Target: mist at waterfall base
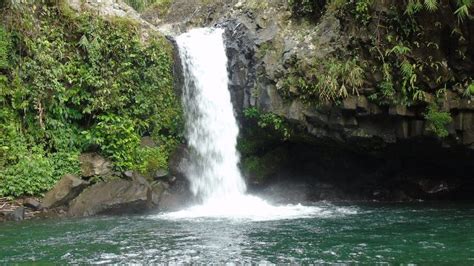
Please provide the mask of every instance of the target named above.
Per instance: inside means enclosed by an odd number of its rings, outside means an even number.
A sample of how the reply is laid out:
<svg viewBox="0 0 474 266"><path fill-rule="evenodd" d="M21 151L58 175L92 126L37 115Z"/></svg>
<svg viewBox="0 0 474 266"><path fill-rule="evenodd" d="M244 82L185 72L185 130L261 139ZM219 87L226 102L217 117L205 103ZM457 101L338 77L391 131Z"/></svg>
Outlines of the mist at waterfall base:
<svg viewBox="0 0 474 266"><path fill-rule="evenodd" d="M245 183L238 167L239 157L236 147L239 131L232 104L228 84L227 59L223 35L225 30L218 28L201 28L192 30L176 38L182 64L184 78L183 103L186 122L186 135L191 152L191 157L187 163L185 173L190 182L192 193L200 200L201 204L178 212L162 214L158 217L171 219L204 217L225 218L236 218L258 220L287 219L295 218L310 217L327 213L323 209L315 207L296 205L274 206L255 196L247 195Z"/></svg>

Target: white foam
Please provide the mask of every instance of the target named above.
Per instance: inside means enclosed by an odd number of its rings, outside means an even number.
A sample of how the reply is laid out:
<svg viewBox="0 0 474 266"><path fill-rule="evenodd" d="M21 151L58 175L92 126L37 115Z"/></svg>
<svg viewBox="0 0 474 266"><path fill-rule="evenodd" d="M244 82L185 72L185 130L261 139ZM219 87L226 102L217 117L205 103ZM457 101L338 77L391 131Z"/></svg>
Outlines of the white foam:
<svg viewBox="0 0 474 266"><path fill-rule="evenodd" d="M257 197L248 195L240 195L232 198L224 198L220 200L211 200L201 205L197 205L180 211L165 213L152 217L154 218L172 220L194 220L198 218L211 219L225 219L236 220L259 221L266 221L311 218L328 218L338 216L348 215L358 213L354 208L338 207L326 204L317 206L304 206L300 204L276 205L272 205L265 201Z"/></svg>
<svg viewBox="0 0 474 266"><path fill-rule="evenodd" d="M326 208L313 206L291 205L274 206L255 196L246 195L246 186L238 167L239 155L236 149L237 137L239 132L232 105L228 84L227 60L222 29L210 28L192 30L176 38L182 63L184 78L183 100L186 122L186 135L191 152L191 157L185 168L185 173L190 182L192 191L202 204L180 211L158 215L159 219L224 218L254 220L254 221L304 218L311 217L325 217L334 214L334 208Z"/></svg>

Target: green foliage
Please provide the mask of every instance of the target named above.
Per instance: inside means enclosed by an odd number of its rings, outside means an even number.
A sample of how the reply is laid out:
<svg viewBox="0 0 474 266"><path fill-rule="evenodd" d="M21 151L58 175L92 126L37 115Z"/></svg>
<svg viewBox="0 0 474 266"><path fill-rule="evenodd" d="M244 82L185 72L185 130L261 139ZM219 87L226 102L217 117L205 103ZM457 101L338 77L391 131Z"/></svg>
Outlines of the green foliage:
<svg viewBox="0 0 474 266"><path fill-rule="evenodd" d="M25 194L38 194L47 190L65 173L77 173L79 168L78 155L85 150L95 149L112 159L117 169L145 169L147 160L152 164L164 167L170 148L161 146L152 151L144 151L140 146L140 137L148 135L156 139L175 144L181 140L182 125L180 104L173 91L172 62L171 47L162 36L150 36L148 43L141 43L139 30L134 22L123 19L105 20L91 14L76 15L59 1L46 1L45 4L23 3L0 10L0 14L8 21L0 31L0 109L0 196L19 196ZM33 166L37 172L27 174ZM151 156L159 158L157 162L152 162Z"/></svg>
<svg viewBox="0 0 474 266"><path fill-rule="evenodd" d="M452 118L450 114L451 113L445 112L439 111L439 110L438 106L434 105L432 105L428 107L428 111L425 115L425 119L429 122L429 130L436 134L438 137L442 138L446 137L450 134L449 133L446 127L448 124L452 122Z"/></svg>
<svg viewBox="0 0 474 266"><path fill-rule="evenodd" d="M409 15L414 15L422 10L426 10L430 12L434 12L437 11L440 5L440 0L409 0L407 4L406 3L406 8L405 12ZM472 15L470 14L470 10L474 3L474 0L455 0L456 8L457 8L454 13L458 18L460 22L467 18L472 19Z"/></svg>
<svg viewBox="0 0 474 266"><path fill-rule="evenodd" d="M128 4L128 5L132 7L139 12L140 12L153 5L156 5L160 7L168 8L171 3L171 0L125 0L124 2Z"/></svg>
<svg viewBox="0 0 474 266"><path fill-rule="evenodd" d="M314 62L309 71L301 68L297 66L295 71L283 80L283 85L280 90L285 95L288 97L295 95L301 99L307 101L316 100L325 102L338 100L346 97L350 94L354 94L358 95L358 90L363 85L364 77L364 71L357 58L345 61L331 58L321 62Z"/></svg>
<svg viewBox="0 0 474 266"><path fill-rule="evenodd" d="M138 158L140 158L139 164L137 165L136 169L142 172L146 176L152 176L157 170L162 169L168 169L168 163L169 155L171 151L170 148L175 147L172 143L168 143L168 145L171 144L171 146L166 146L166 145L158 147L143 147L138 150Z"/></svg>
<svg viewBox="0 0 474 266"><path fill-rule="evenodd" d="M55 181L56 181L53 175L54 171L51 163L40 148L36 147L30 153L26 153L19 155L17 163L0 170L0 193L1 196L20 196L25 194L28 195L35 195L47 189L51 188Z"/></svg>
<svg viewBox="0 0 474 266"><path fill-rule="evenodd" d="M10 50L10 37L8 33L3 26L0 25L0 70L5 68L9 65L8 61Z"/></svg>
<svg viewBox="0 0 474 266"><path fill-rule="evenodd" d="M360 0L355 2L355 16L358 21L365 25L367 25L370 21L372 17L371 15L370 8L373 4L373 0Z"/></svg>
<svg viewBox="0 0 474 266"><path fill-rule="evenodd" d="M418 0L409 0L406 6L406 13L410 15L414 14L420 11L420 10L425 9L432 12L437 10L439 5L438 0L422 0L424 1Z"/></svg>
<svg viewBox="0 0 474 266"><path fill-rule="evenodd" d="M287 139L291 137L291 132L290 128L285 119L278 115L273 113L262 113L256 108L252 107L244 110L245 117L257 121L257 125L261 128L266 129L271 129L281 135L283 139Z"/></svg>
<svg viewBox="0 0 474 266"><path fill-rule="evenodd" d="M468 85L465 91L465 95L470 96L474 96L474 82L473 82L471 83L470 83L469 87Z"/></svg>
<svg viewBox="0 0 474 266"><path fill-rule="evenodd" d="M103 153L116 162L115 166L121 170L133 169L136 164L138 159L136 156L140 141L140 137L137 133L133 122L131 119L113 114L103 115L98 117L98 122L91 131L92 135L92 142L100 146Z"/></svg>

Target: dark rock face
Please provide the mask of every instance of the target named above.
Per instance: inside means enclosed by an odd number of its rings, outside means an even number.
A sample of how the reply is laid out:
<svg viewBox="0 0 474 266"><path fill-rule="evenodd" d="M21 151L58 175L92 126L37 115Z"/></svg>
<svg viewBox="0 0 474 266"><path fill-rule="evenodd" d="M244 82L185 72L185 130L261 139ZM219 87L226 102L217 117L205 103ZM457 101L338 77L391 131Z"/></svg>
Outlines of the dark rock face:
<svg viewBox="0 0 474 266"><path fill-rule="evenodd" d="M42 206L46 208L53 208L69 204L69 202L79 195L89 184L89 183L79 178L72 175L64 175L60 180L45 196L42 201Z"/></svg>
<svg viewBox="0 0 474 266"><path fill-rule="evenodd" d="M168 211L172 210L176 210L185 206L191 203L194 199L189 187L189 182L186 176L185 169L186 165L190 159L189 149L184 145L180 145L171 155L169 159L169 169L168 182L170 185L168 189L164 192L160 200L160 209Z"/></svg>
<svg viewBox="0 0 474 266"><path fill-rule="evenodd" d="M177 147L175 151L170 155L169 162L169 171L170 175L175 177L179 179L185 179L185 168L190 158L189 152L188 148L184 145L180 145L182 146Z"/></svg>
<svg viewBox="0 0 474 266"><path fill-rule="evenodd" d="M398 143L383 147L377 151L363 151L359 149L352 149L334 142L325 143L281 143L277 149L284 149L288 155L286 162L278 164L268 176L257 184L250 182L252 190L272 199L288 202L292 202L292 196L301 202L325 200L336 201L366 201L371 200L386 201L445 200L469 200L473 198L474 192L474 181L470 174L474 169L470 159L474 154L470 153L463 154L445 149L423 141Z"/></svg>
<svg viewBox="0 0 474 266"><path fill-rule="evenodd" d="M229 85L229 90L231 93L231 97L237 114L241 114L244 108L250 107L251 90L255 85L256 78L255 59L254 55L256 46L255 41L255 36L252 36L250 32L245 25L237 20L229 20L219 25L225 28L225 37L226 51L228 59Z"/></svg>
<svg viewBox="0 0 474 266"><path fill-rule="evenodd" d="M255 188L276 192L280 185L288 181L292 184L306 184L309 189L303 193L306 200L405 200L428 199L458 199L473 198L474 184L472 178L474 154L474 101L463 96L460 90L448 90L442 99L438 99L441 111L449 112L454 120L447 127L450 136L440 139L434 135L426 118L426 107L436 101L433 93L426 93L424 101L414 105L378 105L369 98L382 80L381 72L366 73L364 84L357 95L350 96L337 103L323 103L315 104L297 97L286 97L281 94L285 77L294 73L296 61L303 72L312 73L315 63L336 56L345 57L355 46L369 43L371 33L354 27L358 25L330 12L326 12L323 1L319 1L316 15L312 24L300 23L293 19L287 1L277 0L254 5L248 1L226 0L204 6L198 1L175 0L167 16L156 21L153 17L146 18L158 26L171 27L175 33L184 31L193 26L218 26L226 29L225 40L227 48L230 89L233 104L243 130L250 126L241 112L249 107L254 107L264 113L270 112L285 118L294 131L292 138L275 142L261 141L258 151L252 154L244 154L242 162L246 163L246 156L264 158L279 146L287 150L286 162L279 161L274 167L266 167L264 180L254 180L253 173L244 171L249 176L248 183ZM430 13L418 22L425 28L428 36L441 39L441 50L432 55L453 68L442 66L445 72L458 72L465 76L466 70L472 69L472 57L460 62L451 62L452 38L445 30L431 27L435 24L434 16ZM399 4L398 1L376 2L373 8L379 12L388 12L387 6ZM445 10L446 18L455 22L451 11ZM472 21L461 27L472 32ZM253 138L244 132L242 138ZM425 85L434 90L434 83ZM296 88L291 94L299 95ZM373 63L368 56L368 63Z"/></svg>
<svg viewBox="0 0 474 266"><path fill-rule="evenodd" d="M138 213L151 208L151 201L152 193L150 185L144 180L129 181L127 180L116 180L105 183L98 183L92 186L87 189L71 202L68 212L69 216L89 216L98 214Z"/></svg>

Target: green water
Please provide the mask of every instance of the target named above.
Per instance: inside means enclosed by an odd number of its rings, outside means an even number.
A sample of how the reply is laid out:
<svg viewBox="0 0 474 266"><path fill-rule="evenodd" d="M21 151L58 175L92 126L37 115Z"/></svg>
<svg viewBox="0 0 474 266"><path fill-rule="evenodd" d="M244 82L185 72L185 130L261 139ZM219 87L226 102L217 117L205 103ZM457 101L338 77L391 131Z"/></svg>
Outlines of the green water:
<svg viewBox="0 0 474 266"><path fill-rule="evenodd" d="M259 221L216 219L168 220L155 215L119 217L100 217L84 219L33 221L0 224L0 264L25 263L139 263L167 262L172 263L208 262L221 263L315 263L322 262L416 264L474 265L474 204L430 204L421 203L406 205L355 205L334 207L328 204L321 205L329 214L318 217L291 220Z"/></svg>

